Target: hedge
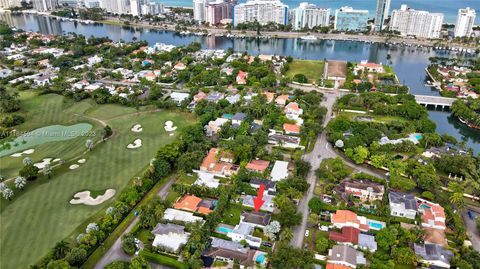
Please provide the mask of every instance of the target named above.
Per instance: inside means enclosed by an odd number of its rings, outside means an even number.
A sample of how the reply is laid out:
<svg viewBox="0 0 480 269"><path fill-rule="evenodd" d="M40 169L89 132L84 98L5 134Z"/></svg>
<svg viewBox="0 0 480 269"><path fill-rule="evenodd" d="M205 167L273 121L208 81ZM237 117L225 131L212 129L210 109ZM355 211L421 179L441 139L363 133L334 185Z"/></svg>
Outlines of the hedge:
<svg viewBox="0 0 480 269"><path fill-rule="evenodd" d="M143 257L148 261L154 263L163 265L175 268L183 269L187 269L188 265L182 262L181 262L174 258L160 254L157 254L149 252L145 250L143 250L138 254Z"/></svg>

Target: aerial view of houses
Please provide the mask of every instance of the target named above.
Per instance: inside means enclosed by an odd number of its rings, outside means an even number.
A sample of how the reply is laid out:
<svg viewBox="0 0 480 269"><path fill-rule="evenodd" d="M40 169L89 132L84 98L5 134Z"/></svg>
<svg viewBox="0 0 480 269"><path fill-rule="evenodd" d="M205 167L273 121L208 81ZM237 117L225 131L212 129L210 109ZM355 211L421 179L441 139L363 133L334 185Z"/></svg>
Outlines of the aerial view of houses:
<svg viewBox="0 0 480 269"><path fill-rule="evenodd" d="M281 55L208 48L197 42L177 46L140 40L113 41L106 37L87 37L79 33L48 35L11 28L0 23L0 153L1 237L0 266L6 268L271 268L383 269L446 268L477 269L480 264L480 159L466 143L438 130L428 111L398 78L391 66L369 61L351 62L337 59L303 60ZM439 85L444 92L454 90L460 99L452 103L452 113L472 127L480 126L475 92L478 69L439 64L436 72L443 77Z"/></svg>

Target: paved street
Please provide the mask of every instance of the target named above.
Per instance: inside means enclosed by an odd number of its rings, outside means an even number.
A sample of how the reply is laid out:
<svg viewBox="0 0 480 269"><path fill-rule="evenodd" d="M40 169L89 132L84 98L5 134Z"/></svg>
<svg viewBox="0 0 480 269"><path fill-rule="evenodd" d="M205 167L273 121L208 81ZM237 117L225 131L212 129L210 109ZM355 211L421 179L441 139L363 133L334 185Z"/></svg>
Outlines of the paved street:
<svg viewBox="0 0 480 269"><path fill-rule="evenodd" d="M104 255L96 265L93 269L103 269L107 265L112 262L117 260L130 261L131 257L124 253L122 249L121 242L121 237L125 234L129 233L140 219L137 216L119 238L115 242L108 252ZM156 194L162 198L166 197L169 191L171 186L175 180L175 177L173 177L159 190L160 191ZM159 267L162 268L168 268L166 267Z"/></svg>
<svg viewBox="0 0 480 269"><path fill-rule="evenodd" d="M293 237L291 242L292 246L298 247L302 247L309 213L308 202L313 196L316 183L316 179L315 172L319 167L322 160L325 159L339 157L343 157L333 150L326 137L326 131L323 131L316 141L315 146L311 153L306 154L303 156L305 161L308 161L311 165L311 169L307 177L307 181L310 185L308 191L300 201L298 207L298 212L302 213L302 221L301 225L295 227L293 231ZM342 93L337 90L333 92L324 92L325 97L321 104L323 106L327 108L328 110L324 123L324 128L332 118L332 108L335 102L336 98L340 97ZM381 178L385 177L384 172L375 170L367 166L359 166L348 160L344 159L345 163L349 166L354 169L355 172L362 172ZM302 87L303 90L306 87Z"/></svg>

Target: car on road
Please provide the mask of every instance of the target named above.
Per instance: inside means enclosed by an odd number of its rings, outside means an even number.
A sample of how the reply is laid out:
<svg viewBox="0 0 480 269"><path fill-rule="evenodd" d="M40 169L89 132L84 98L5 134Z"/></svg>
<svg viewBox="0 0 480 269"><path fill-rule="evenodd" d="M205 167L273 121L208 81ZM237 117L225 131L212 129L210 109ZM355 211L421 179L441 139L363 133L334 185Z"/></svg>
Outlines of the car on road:
<svg viewBox="0 0 480 269"><path fill-rule="evenodd" d="M469 210L467 213L468 217L472 220L475 220L477 216L476 215L475 213Z"/></svg>
<svg viewBox="0 0 480 269"><path fill-rule="evenodd" d="M306 230L305 233L305 237L308 237L309 235L309 230Z"/></svg>
<svg viewBox="0 0 480 269"><path fill-rule="evenodd" d="M271 247L274 245L272 243L268 242L262 242L262 245L267 247Z"/></svg>

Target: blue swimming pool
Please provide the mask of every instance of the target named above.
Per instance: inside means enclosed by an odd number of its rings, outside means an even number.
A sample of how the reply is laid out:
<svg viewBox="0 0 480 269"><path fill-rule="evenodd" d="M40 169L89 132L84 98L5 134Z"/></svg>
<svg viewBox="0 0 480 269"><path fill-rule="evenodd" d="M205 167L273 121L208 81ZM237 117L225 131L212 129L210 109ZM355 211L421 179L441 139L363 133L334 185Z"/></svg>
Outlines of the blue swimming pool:
<svg viewBox="0 0 480 269"><path fill-rule="evenodd" d="M419 204L419 209L427 209L431 207L425 204L421 204L420 206Z"/></svg>
<svg viewBox="0 0 480 269"><path fill-rule="evenodd" d="M233 229L231 229L227 227L221 226L216 229L217 232L226 234L233 231L231 230Z"/></svg>
<svg viewBox="0 0 480 269"><path fill-rule="evenodd" d="M379 230L385 227L385 224L381 222L371 221L369 219L368 224L370 228L371 229L375 230Z"/></svg>
<svg viewBox="0 0 480 269"><path fill-rule="evenodd" d="M423 135L419 134L418 134L414 137L418 140L421 140L423 137Z"/></svg>
<svg viewBox="0 0 480 269"><path fill-rule="evenodd" d="M265 261L265 256L263 254L259 254L256 258L256 262L259 263L264 263Z"/></svg>

